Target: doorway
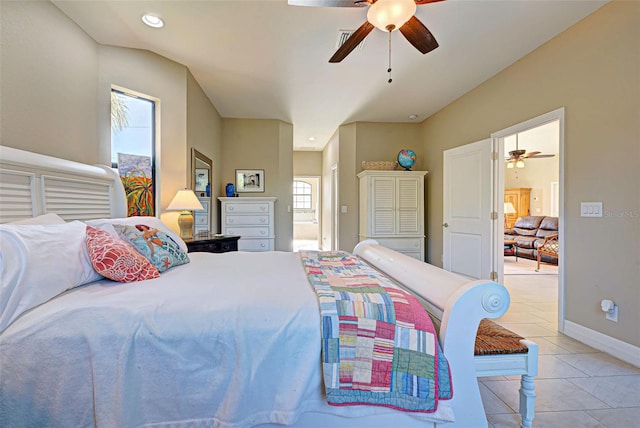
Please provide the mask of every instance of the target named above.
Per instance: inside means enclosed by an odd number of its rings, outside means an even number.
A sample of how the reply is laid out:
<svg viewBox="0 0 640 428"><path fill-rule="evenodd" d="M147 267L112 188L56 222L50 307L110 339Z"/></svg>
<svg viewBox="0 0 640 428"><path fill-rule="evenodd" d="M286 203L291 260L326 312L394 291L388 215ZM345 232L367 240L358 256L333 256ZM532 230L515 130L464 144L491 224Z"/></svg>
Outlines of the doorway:
<svg viewBox="0 0 640 428"><path fill-rule="evenodd" d="M564 142L564 108L556 110L492 134L500 159L505 159L504 168L497 168L498 175L496 197L497 208L504 218L504 228L496 228L498 233L496 240L500 248L506 248L497 259L500 282L505 282L504 275L509 275L509 284L525 278L520 275L557 275L557 303L558 329L561 333L564 329L564 236L564 175L563 164ZM556 267L549 263L541 263L541 270L536 273L537 261L531 257L520 253L516 259L513 249L507 249L505 234L500 233L500 229L506 230L512 228L517 218L523 216L556 217L559 248L558 261ZM523 152L529 156L523 157L513 156ZM521 205L521 198L525 198ZM520 165L515 164L520 161Z"/></svg>
<svg viewBox="0 0 640 428"><path fill-rule="evenodd" d="M293 251L306 250L318 250L320 246L320 230L319 223L320 203L320 183L321 177L317 176L295 176L293 184Z"/></svg>

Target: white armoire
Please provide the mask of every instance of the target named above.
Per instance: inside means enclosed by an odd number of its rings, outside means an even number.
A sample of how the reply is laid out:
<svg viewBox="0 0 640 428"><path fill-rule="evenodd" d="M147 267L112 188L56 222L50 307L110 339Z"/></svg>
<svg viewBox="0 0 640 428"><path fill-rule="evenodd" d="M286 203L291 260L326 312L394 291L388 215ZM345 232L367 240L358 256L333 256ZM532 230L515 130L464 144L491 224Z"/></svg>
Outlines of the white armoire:
<svg viewBox="0 0 640 428"><path fill-rule="evenodd" d="M375 239L383 246L393 249L422 261L425 261L425 242L424 219L425 214L424 199L424 177L429 173L425 171L394 171L366 170L358 174L359 182L359 240Z"/></svg>

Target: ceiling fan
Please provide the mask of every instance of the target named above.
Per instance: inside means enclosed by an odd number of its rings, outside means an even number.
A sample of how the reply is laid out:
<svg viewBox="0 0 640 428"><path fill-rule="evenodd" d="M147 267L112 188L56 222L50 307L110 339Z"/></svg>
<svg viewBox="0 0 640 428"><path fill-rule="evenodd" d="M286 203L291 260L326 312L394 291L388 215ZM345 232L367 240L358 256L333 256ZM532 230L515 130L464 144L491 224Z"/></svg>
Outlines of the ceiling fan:
<svg viewBox="0 0 640 428"><path fill-rule="evenodd" d="M516 168L524 168L525 164L524 159L535 158L547 158L554 157L554 154L542 154L538 151L527 152L526 150L518 148L518 136L516 133L516 146L515 150L509 151L509 157L505 158L506 167L510 169L515 167Z"/></svg>
<svg viewBox="0 0 640 428"><path fill-rule="evenodd" d="M415 15L416 5L438 2L444 0L288 0L290 5L325 7L369 7L367 15L367 21L358 28L338 49L330 59L330 63L340 62L358 46L375 27L390 34L395 30L399 30L410 43L423 54L430 52L439 46L432 34Z"/></svg>

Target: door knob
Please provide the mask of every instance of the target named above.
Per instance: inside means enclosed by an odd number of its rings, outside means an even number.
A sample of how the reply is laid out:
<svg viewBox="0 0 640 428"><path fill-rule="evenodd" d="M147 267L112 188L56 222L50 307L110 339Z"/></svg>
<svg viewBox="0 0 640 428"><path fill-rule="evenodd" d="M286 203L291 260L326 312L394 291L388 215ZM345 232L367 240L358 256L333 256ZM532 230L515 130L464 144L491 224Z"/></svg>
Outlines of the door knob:
<svg viewBox="0 0 640 428"><path fill-rule="evenodd" d="M447 228L448 227L449 227L448 223L445 222L443 225L443 227Z"/></svg>

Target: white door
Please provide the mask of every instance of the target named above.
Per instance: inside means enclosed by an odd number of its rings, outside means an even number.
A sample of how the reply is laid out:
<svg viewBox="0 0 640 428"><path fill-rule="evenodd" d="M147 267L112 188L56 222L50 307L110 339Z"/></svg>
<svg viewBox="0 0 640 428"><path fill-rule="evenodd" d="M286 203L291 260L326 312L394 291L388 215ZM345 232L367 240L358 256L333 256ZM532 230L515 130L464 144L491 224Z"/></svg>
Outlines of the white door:
<svg viewBox="0 0 640 428"><path fill-rule="evenodd" d="M492 244L492 220L492 188L493 164L491 152L492 143L491 138L444 151L443 189L443 269L474 279L495 279L494 261L496 257L491 253L495 251Z"/></svg>

